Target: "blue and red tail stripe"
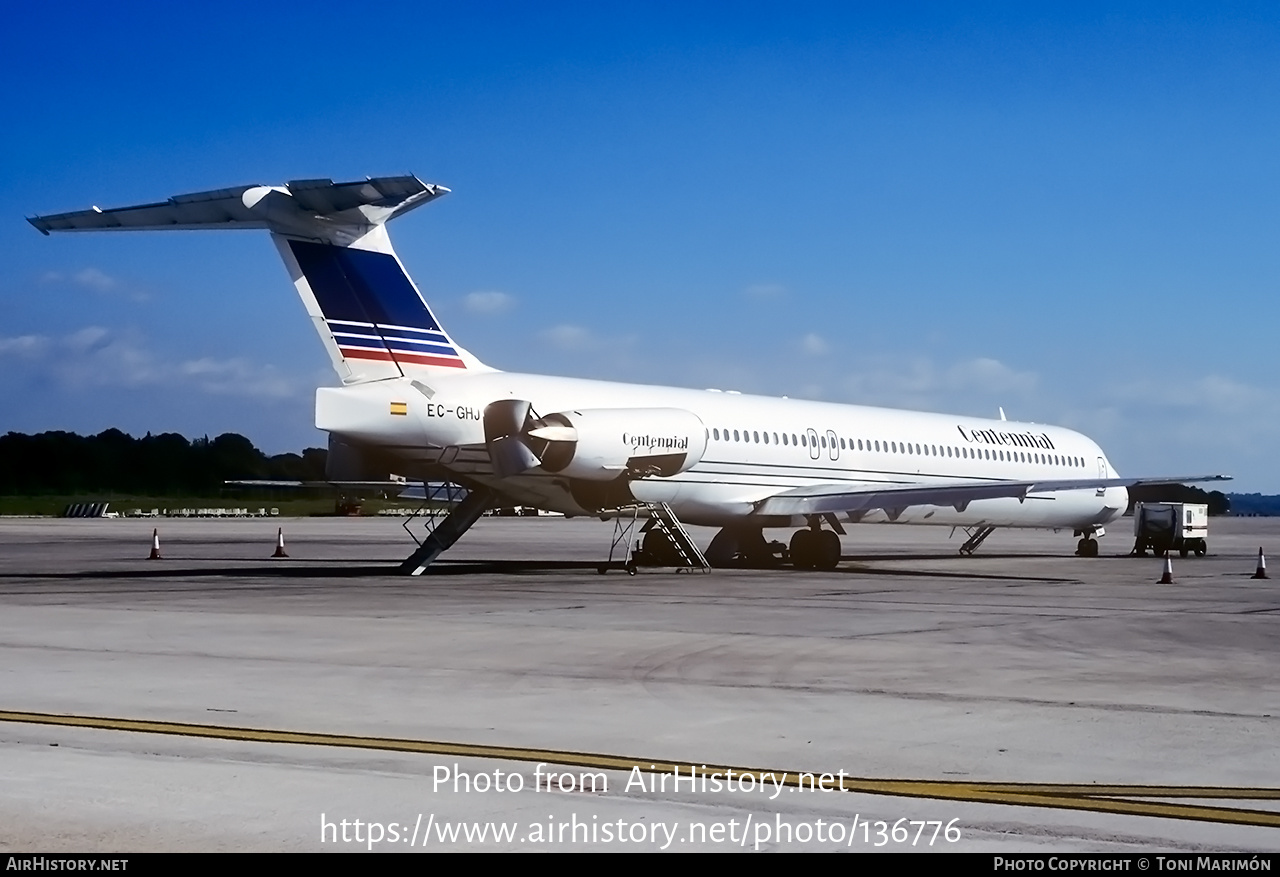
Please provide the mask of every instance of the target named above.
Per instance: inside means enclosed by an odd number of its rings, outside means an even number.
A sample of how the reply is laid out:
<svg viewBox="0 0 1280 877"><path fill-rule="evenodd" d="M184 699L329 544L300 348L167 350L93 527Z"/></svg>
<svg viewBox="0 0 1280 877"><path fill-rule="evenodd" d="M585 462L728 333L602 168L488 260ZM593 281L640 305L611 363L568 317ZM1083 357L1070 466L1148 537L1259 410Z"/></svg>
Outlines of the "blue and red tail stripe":
<svg viewBox="0 0 1280 877"><path fill-rule="evenodd" d="M462 368L466 365L395 257L389 254L290 239L289 245L311 289L343 356L350 358Z"/></svg>
<svg viewBox="0 0 1280 877"><path fill-rule="evenodd" d="M444 333L397 329L369 324L361 325L350 322L327 321L343 355L354 358L402 361L423 364L465 367L455 348Z"/></svg>

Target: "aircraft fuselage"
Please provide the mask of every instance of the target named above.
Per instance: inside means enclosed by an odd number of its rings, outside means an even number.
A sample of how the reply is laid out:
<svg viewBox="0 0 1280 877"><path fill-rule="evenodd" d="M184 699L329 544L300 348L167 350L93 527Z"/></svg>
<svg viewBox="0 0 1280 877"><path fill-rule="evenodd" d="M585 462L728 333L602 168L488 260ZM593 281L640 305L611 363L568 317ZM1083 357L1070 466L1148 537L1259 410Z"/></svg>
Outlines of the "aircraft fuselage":
<svg viewBox="0 0 1280 877"><path fill-rule="evenodd" d="M814 485L847 484L852 487L922 483L1117 477L1102 449L1085 435L1062 427L961 416L699 390L500 372L430 377L415 384L406 378L317 391L317 426L356 443L368 443L425 472L485 484L519 504L531 504L575 515L599 511L580 501L583 480L536 469L519 475L496 477L486 447L484 411L498 400L528 400L535 415L624 409L689 412L699 420L705 444L696 463L675 474L630 480L630 491L639 501L668 503L687 523L725 526L753 515L758 502L785 490ZM897 512L874 510L844 517L860 521L1080 529L1108 522L1127 508L1127 493L1123 486L974 501L963 512L949 506L912 506ZM656 438L639 417L631 431L652 440ZM765 526L791 526L791 518L774 515Z"/></svg>

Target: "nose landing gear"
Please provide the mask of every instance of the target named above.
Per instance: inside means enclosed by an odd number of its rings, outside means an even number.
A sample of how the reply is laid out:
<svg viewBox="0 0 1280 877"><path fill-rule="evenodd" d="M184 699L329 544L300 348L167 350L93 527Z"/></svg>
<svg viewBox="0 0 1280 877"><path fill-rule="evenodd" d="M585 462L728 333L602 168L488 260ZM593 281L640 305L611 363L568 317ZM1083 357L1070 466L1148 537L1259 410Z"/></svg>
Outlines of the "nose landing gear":
<svg viewBox="0 0 1280 877"><path fill-rule="evenodd" d="M1081 537L1077 544L1076 555L1082 557L1097 557L1099 553L1099 546L1097 538L1105 534L1105 530L1101 527L1095 527L1088 530L1078 530L1074 534Z"/></svg>

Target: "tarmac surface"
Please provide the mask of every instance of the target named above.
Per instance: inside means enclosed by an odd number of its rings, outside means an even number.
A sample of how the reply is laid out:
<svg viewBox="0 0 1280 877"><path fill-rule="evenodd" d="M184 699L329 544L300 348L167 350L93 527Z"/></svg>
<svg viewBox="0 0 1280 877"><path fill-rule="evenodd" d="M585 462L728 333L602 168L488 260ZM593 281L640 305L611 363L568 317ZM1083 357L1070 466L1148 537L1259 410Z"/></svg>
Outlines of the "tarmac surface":
<svg viewBox="0 0 1280 877"><path fill-rule="evenodd" d="M0 851L88 852L169 850L398 851L443 849L1057 851L1280 851L1280 578L1252 580L1259 546L1280 550L1280 518L1212 519L1208 557L1173 558L1173 584L1158 585L1163 560L1131 557L1127 518L1101 539L1101 558L1076 558L1071 533L999 530L968 559L944 527L851 526L837 571L595 572L608 552L613 524L592 520L485 518L423 578L396 577L394 567L414 546L396 519L0 520ZM162 560L147 560L153 526L159 526ZM290 558L270 559L280 524ZM691 531L704 547L713 532Z"/></svg>

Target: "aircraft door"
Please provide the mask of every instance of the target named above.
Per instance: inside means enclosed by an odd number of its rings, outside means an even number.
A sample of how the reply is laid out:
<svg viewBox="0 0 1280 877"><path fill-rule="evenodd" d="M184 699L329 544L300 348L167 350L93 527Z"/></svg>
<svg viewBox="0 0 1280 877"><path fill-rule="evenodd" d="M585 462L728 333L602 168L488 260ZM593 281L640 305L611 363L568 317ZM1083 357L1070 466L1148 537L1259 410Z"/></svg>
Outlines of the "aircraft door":
<svg viewBox="0 0 1280 877"><path fill-rule="evenodd" d="M806 434L809 447L810 458L816 460L820 458L820 450L817 431L812 428L806 429Z"/></svg>
<svg viewBox="0 0 1280 877"><path fill-rule="evenodd" d="M1108 476L1107 465L1103 457L1097 457L1098 469L1098 477L1105 480ZM1105 496L1106 492L1106 487L1098 487L1095 494L1100 497Z"/></svg>
<svg viewBox="0 0 1280 877"><path fill-rule="evenodd" d="M839 442L836 433L832 430L827 430L826 434L829 456L832 461L838 460L839 456Z"/></svg>

